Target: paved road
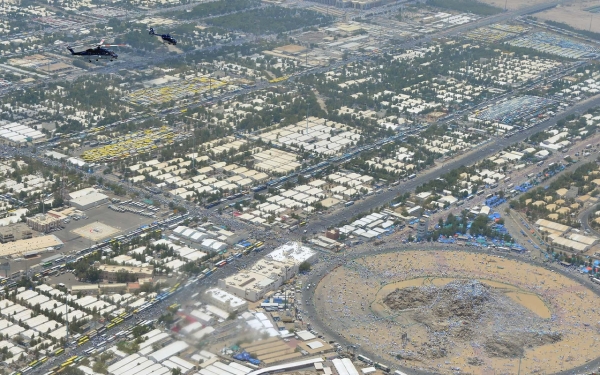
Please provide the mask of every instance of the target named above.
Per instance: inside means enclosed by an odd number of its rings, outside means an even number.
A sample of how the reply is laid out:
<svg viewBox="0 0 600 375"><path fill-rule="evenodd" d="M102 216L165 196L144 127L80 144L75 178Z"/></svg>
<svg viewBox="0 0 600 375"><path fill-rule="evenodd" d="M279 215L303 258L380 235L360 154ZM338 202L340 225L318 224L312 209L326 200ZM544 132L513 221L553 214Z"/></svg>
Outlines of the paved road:
<svg viewBox="0 0 600 375"><path fill-rule="evenodd" d="M593 219L595 212L598 211L598 205L595 203L589 207L584 210L580 213L578 218L580 222L583 229L590 232L596 236L600 237L600 232L589 225L590 219Z"/></svg>
<svg viewBox="0 0 600 375"><path fill-rule="evenodd" d="M440 251L446 247L436 244L432 245L428 244L426 249L417 246L389 247L383 247L367 252L348 255L343 257L339 256L333 257L325 267L318 270L312 271L305 285L317 285L326 274L354 259L387 253L412 250L425 251ZM314 295L315 287L308 289L303 289L302 300L303 304L303 316L310 316L310 323L313 329L323 334L327 340L335 340L345 348L356 344L330 329L328 324L321 319L314 306ZM497 254L509 259L525 262L550 269L584 285L600 297L600 286L567 270L563 267L553 264L542 265L522 256L501 252L472 248L459 247L451 250L457 250L483 254ZM392 370L399 368L408 374L415 375L431 375L431 372L408 369L388 362L380 357L378 353L371 352L368 347L361 347L355 354L364 354L372 360L388 365ZM554 375L574 375L598 369L600 365L600 357L584 365L572 370L559 372Z"/></svg>
<svg viewBox="0 0 600 375"><path fill-rule="evenodd" d="M451 170L462 166L471 165L502 150L512 144L523 141L533 134L555 125L558 120L563 119L572 114L583 113L589 109L600 105L600 95L577 104L560 113L555 117L548 119L533 126L508 138L493 138L486 145L460 158L446 162L440 167L424 172L413 179L402 183L392 189L356 202L355 204L347 208L339 210L329 215L325 215L311 220L304 229L309 233L316 232L328 227L338 225L341 221L349 220L360 213L367 212L371 209L387 204L400 193L411 192L418 186L441 176Z"/></svg>

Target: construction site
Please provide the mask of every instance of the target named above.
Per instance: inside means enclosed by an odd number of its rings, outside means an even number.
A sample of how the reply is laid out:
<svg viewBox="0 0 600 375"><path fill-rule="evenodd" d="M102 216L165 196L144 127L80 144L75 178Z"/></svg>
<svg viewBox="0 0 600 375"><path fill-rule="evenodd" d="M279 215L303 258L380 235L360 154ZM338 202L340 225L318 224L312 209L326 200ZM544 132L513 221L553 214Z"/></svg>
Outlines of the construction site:
<svg viewBox="0 0 600 375"><path fill-rule="evenodd" d="M374 359L394 363L401 368L447 374L459 372L473 374L500 373L517 373L517 367L523 373L562 373L588 364L598 359L596 344L600 327L594 307L600 297L573 279L539 266L498 256L457 251L420 251L397 252L357 258L336 269L321 280L314 297L320 302L316 312L340 335L357 343L361 353Z"/></svg>

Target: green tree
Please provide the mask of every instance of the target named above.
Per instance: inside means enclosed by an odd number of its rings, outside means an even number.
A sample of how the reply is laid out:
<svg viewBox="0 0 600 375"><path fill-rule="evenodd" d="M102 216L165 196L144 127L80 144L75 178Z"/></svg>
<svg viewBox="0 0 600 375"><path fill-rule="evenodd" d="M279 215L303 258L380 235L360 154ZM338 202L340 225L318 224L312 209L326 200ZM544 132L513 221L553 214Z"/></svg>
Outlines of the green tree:
<svg viewBox="0 0 600 375"><path fill-rule="evenodd" d="M309 262L305 261L301 263L299 267L299 272L307 272L311 270L311 264Z"/></svg>

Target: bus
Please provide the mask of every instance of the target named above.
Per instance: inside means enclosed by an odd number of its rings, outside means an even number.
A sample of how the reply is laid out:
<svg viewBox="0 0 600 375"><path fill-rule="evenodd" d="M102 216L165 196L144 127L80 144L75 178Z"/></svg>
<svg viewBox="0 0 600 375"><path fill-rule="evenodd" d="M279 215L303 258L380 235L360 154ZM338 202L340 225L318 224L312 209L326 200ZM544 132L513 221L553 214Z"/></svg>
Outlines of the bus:
<svg viewBox="0 0 600 375"><path fill-rule="evenodd" d="M168 309L173 311L177 311L181 305L176 303L175 303L171 305L170 305Z"/></svg>
<svg viewBox="0 0 600 375"><path fill-rule="evenodd" d="M373 363L373 361L372 361L368 358L362 355L359 355L357 356L358 360L359 360L364 363L369 364L369 365Z"/></svg>
<svg viewBox="0 0 600 375"><path fill-rule="evenodd" d="M390 368L378 362L377 361L374 365L374 367L381 370L386 373L388 373L390 372Z"/></svg>
<svg viewBox="0 0 600 375"><path fill-rule="evenodd" d="M52 266L53 262L51 261L47 262L46 262L42 264L42 267L46 268Z"/></svg>
<svg viewBox="0 0 600 375"><path fill-rule="evenodd" d="M220 261L216 263L215 262L215 267L222 267L226 265L227 263L227 261L226 260L222 260Z"/></svg>
<svg viewBox="0 0 600 375"><path fill-rule="evenodd" d="M64 353L64 348L61 348L59 349L54 352L54 356L59 356Z"/></svg>
<svg viewBox="0 0 600 375"><path fill-rule="evenodd" d="M84 353L89 356L90 355L97 349L93 348L90 348L86 350L85 349Z"/></svg>

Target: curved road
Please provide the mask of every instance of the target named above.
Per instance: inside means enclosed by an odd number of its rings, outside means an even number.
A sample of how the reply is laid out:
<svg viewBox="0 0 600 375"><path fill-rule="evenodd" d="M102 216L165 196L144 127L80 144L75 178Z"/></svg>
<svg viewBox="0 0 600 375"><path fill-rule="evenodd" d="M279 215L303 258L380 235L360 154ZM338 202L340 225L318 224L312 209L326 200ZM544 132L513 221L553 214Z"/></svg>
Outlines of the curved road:
<svg viewBox="0 0 600 375"><path fill-rule="evenodd" d="M443 251L448 247L437 244L426 244L431 249L425 249L415 246L401 247L382 247L378 249L362 253L353 254L343 258L339 257L324 268L311 273L306 283L312 285L308 290L303 288L302 299L304 314L310 316L310 322L314 329L324 334L329 340L334 339L345 348L355 344L338 333L330 329L328 324L321 319L314 306L314 297L315 285L319 284L323 277L338 267L343 265L352 260L364 257L402 251ZM532 265L549 269L582 284L594 293L600 297L600 287L586 279L577 278L574 274L567 272L562 268L558 268L551 265L538 263L526 258L508 253L485 250L478 250L477 248L459 249L452 248L450 251L466 251L471 253L501 255L508 259L525 262ZM369 352L369 348L361 347L355 354L364 354L372 360L386 364L393 370L398 368L408 374L417 375L431 375L431 371L424 371L406 368L395 364L381 358L378 353ZM555 373L554 375L571 375L584 373L588 373L600 367L600 357L586 364L570 370Z"/></svg>
<svg viewBox="0 0 600 375"><path fill-rule="evenodd" d="M591 227L589 223L590 217L591 216L598 210L598 206L597 204L593 204L580 213L578 219L580 220L582 228L586 230L599 237L600 237L600 232L597 230Z"/></svg>

